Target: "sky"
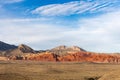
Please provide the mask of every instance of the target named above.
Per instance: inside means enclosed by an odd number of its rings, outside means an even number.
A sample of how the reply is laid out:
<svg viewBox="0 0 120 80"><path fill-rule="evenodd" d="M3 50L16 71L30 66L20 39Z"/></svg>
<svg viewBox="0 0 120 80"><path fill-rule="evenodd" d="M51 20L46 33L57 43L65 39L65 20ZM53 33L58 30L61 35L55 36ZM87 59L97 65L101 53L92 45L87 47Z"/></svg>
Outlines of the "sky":
<svg viewBox="0 0 120 80"><path fill-rule="evenodd" d="M50 49L57 46L61 45L74 46L72 45L78 46L88 51L97 52L120 52L120 5L120 0L0 0L0 41L6 42L14 45L25 44L31 47L36 50L46 49Z"/></svg>

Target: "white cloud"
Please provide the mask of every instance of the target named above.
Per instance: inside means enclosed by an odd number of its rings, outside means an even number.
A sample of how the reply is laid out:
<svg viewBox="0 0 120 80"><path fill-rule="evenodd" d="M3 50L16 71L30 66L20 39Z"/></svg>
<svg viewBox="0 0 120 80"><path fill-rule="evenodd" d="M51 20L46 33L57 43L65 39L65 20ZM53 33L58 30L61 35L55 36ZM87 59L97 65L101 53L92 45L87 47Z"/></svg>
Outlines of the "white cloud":
<svg viewBox="0 0 120 80"><path fill-rule="evenodd" d="M82 1L74 1L66 3L60 4L51 4L43 6L41 6L32 11L33 14L38 14L44 16L59 16L63 15L62 16L66 15L79 14L86 12L93 13L93 12L104 11L112 11L116 8L120 7L117 3L120 3L120 1L116 0L113 1L109 0L103 0L89 1L84 1L80 0ZM118 7L113 7L112 5L116 6Z"/></svg>
<svg viewBox="0 0 120 80"><path fill-rule="evenodd" d="M79 28L68 32L66 32L66 35L70 34L69 38L71 38L72 36L74 43L75 41L77 45L78 44L90 51L105 52L120 52L120 48L119 50L120 44L120 36L119 38L120 30L119 32L120 28L120 22L119 24L120 18L119 20L120 15L120 11L116 12L110 13L108 13L98 17L87 19L89 18L84 19L79 21L78 25L80 26Z"/></svg>
<svg viewBox="0 0 120 80"><path fill-rule="evenodd" d="M67 15L69 11L69 14L74 14L72 13L76 12L76 11L78 8L77 6L79 5L77 1L68 3L60 4L53 4L45 6L40 7L36 9L33 11L31 12L34 13L40 14L43 15L47 16L45 15L52 16L57 15L55 16L60 15ZM73 10L70 9L74 9L72 8L76 9L75 8L77 9L75 11Z"/></svg>
<svg viewBox="0 0 120 80"><path fill-rule="evenodd" d="M58 20L37 19L38 20L32 19L8 19L7 21L5 20L0 20L0 28L1 26L0 33L0 40L10 43L17 44L24 43L36 49L47 49L60 45L64 45L64 44L69 46L73 45L77 45L89 51L104 52L120 52L120 48L119 50L120 44L120 30L120 22L119 24L120 18L119 20L120 15L120 11L116 11L118 12L114 12L105 14L91 18L85 18L81 20L81 18L75 26L80 26L78 27L71 28L67 26L67 27L62 25L48 24L48 22L55 22Z"/></svg>
<svg viewBox="0 0 120 80"><path fill-rule="evenodd" d="M45 21L52 20L52 18L23 18L19 19L15 18L16 19L0 19L1 24L3 22L4 23L5 22L9 23L22 22L32 22Z"/></svg>
<svg viewBox="0 0 120 80"><path fill-rule="evenodd" d="M1 36L0 34L0 40L10 43L15 44L19 44L23 43L28 44L32 46L33 46L33 48L41 49L41 46L42 48L42 49L46 47L46 48L49 46L42 47L43 46L46 44L46 45L50 43L47 43L52 40L58 40L63 36L65 35L61 35L63 31L64 32L66 29L67 28L62 28L59 26L54 24L54 25L42 22L45 20L41 19L43 20L38 19L40 20L36 19L37 20L33 19L24 19L26 20L22 19L13 19L13 20L8 19L6 20L0 20L0 25L1 27L0 32ZM39 47L36 47L36 45L39 45ZM50 45L52 45L55 43L53 42L54 43L50 42L53 43ZM46 19L45 22L47 21Z"/></svg>

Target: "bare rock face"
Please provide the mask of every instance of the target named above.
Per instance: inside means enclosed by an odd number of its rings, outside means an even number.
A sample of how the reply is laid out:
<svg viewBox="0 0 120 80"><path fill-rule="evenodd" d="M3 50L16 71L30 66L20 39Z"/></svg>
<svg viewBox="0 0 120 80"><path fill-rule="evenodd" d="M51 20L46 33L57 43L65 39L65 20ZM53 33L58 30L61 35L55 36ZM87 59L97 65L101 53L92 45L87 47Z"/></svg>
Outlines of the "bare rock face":
<svg viewBox="0 0 120 80"><path fill-rule="evenodd" d="M120 55L116 55L118 56L111 54L113 55L109 54L101 54L89 52L81 52L73 53L69 53L66 55L61 55L63 56L60 55L48 52L42 52L44 53L32 54L25 56L27 60L31 60L44 61L52 61L67 62L87 62L102 63L120 63ZM25 59L24 57L23 59Z"/></svg>
<svg viewBox="0 0 120 80"><path fill-rule="evenodd" d="M35 51L31 48L28 46L24 44L22 44L18 46L18 49L22 51L24 53L35 53Z"/></svg>
<svg viewBox="0 0 120 80"><path fill-rule="evenodd" d="M120 55L116 56L117 55L105 54L101 54L89 52L76 52L78 53L70 54L63 56L58 57L58 60L61 61L70 61L73 62L71 61L84 62L88 62L101 63L120 63Z"/></svg>
<svg viewBox="0 0 120 80"><path fill-rule="evenodd" d="M68 50L79 51L87 51L77 46L70 46L72 47L67 47Z"/></svg>
<svg viewBox="0 0 120 80"><path fill-rule="evenodd" d="M25 56L23 56L23 59L27 60L31 60L42 61L56 61L56 56L55 55L51 53L45 52L46 53L33 54L29 54Z"/></svg>
<svg viewBox="0 0 120 80"><path fill-rule="evenodd" d="M55 48L51 49L52 50L56 50L61 51L59 50L70 51L85 51L85 50L77 46L72 46L68 47L64 45L60 46L59 46Z"/></svg>
<svg viewBox="0 0 120 80"><path fill-rule="evenodd" d="M82 52L80 51L87 52L85 50L77 46L72 46L68 47L64 45L60 46L54 48L50 50L50 52L58 55L63 55L61 56L66 55L69 53Z"/></svg>
<svg viewBox="0 0 120 80"><path fill-rule="evenodd" d="M61 46L56 47L51 50L65 50L66 48L66 46L65 45L61 45Z"/></svg>

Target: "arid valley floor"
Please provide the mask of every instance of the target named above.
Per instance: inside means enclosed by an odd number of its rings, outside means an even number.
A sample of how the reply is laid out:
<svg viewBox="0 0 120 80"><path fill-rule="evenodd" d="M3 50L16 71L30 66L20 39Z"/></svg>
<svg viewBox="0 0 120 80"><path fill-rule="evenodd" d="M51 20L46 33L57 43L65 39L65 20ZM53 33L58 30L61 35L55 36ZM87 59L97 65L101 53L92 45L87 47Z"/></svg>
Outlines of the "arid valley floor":
<svg viewBox="0 0 120 80"><path fill-rule="evenodd" d="M26 45L22 44L18 46L11 45L3 42L0 42L0 80L120 80L120 53L100 53L90 52L83 49L77 46L70 46L72 47L66 46L59 46L52 49L46 50L39 50L37 51Z"/></svg>
<svg viewBox="0 0 120 80"><path fill-rule="evenodd" d="M120 80L120 64L114 64L106 63L108 64L102 63L87 63L71 62L47 62L31 61L0 61L0 80Z"/></svg>

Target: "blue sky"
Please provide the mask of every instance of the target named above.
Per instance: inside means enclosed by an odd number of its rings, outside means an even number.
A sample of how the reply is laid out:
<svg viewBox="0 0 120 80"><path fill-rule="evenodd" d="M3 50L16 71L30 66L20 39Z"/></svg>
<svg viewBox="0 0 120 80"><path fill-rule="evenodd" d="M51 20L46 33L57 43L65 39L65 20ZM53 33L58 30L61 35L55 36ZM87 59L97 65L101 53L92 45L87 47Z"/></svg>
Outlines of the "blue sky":
<svg viewBox="0 0 120 80"><path fill-rule="evenodd" d="M19 45L19 44L23 43L28 45L35 49L48 49L61 45L65 45L69 46L76 45L89 51L102 52L120 52L120 36L119 38L120 30L119 32L120 26L120 1L118 0L0 0L0 40L6 42Z"/></svg>

